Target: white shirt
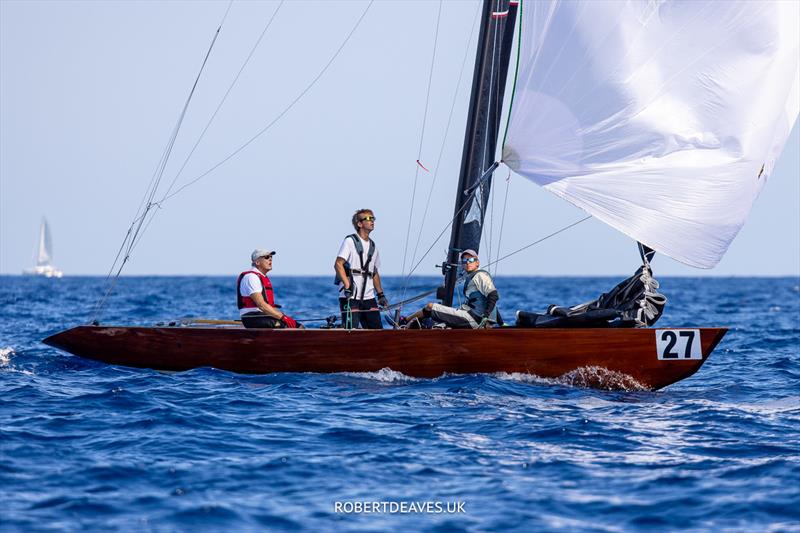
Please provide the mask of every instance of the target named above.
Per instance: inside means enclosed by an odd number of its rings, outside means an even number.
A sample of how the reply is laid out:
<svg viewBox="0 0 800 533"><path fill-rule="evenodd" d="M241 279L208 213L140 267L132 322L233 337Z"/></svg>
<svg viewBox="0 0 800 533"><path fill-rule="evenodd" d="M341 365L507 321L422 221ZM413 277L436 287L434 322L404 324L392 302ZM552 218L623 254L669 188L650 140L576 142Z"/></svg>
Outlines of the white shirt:
<svg viewBox="0 0 800 533"><path fill-rule="evenodd" d="M242 296L249 296L255 293L262 293L263 285L255 269L243 276L239 285L239 291ZM246 307L239 310L240 316L252 312L260 312L260 309L256 307Z"/></svg>
<svg viewBox="0 0 800 533"><path fill-rule="evenodd" d="M361 270L361 260L352 239L348 236L344 240L341 245L338 253L338 257L342 258L349 263L351 269ZM372 276L367 276L366 290L362 298L361 293L364 278L362 275L353 273L353 277L355 287L353 287L355 299L369 299L375 298L375 292ZM369 264L368 270L372 272L378 272L380 265L380 259L377 247ZM363 247L363 259L366 263L368 257L371 244L368 240L366 241L357 236Z"/></svg>

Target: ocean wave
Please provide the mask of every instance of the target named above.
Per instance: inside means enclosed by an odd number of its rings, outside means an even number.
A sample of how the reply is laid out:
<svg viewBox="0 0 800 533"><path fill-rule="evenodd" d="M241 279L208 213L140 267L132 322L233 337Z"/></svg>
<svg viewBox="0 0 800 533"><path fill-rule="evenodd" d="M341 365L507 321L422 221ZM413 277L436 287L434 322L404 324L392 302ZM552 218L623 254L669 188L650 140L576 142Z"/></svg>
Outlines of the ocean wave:
<svg viewBox="0 0 800 533"><path fill-rule="evenodd" d="M386 367L378 371L374 372L344 372L342 375L388 383L405 382L413 382L418 381L422 378L415 378L404 374Z"/></svg>
<svg viewBox="0 0 800 533"><path fill-rule="evenodd" d="M11 356L15 354L14 348L10 347L6 347L4 348L0 348L0 367L9 366L11 361Z"/></svg>
<svg viewBox="0 0 800 533"><path fill-rule="evenodd" d="M696 375L657 392L634 392L644 389L630 377L592 366L550 379L528 373L446 374L432 379L411 377L389 367L371 372L244 375L207 368L173 374L116 366L65 355L40 343L42 338L74 324L77 304L100 290L101 280L62 279L59 297L70 305L29 307L27 294L35 292L29 280L6 277L0 289L22 295L0 311L0 422L3 428L4 527L10 530L36 530L48 523L65 530L269 530L552 531L561 529L646 532L655 530L789 531L800 518L800 493L795 488L800 462L800 397L797 390L799 297L796 278L760 280L669 279L663 284L671 299L662 322L673 326L724 323L733 327L710 359ZM155 278L121 278L118 303L110 302L111 321L144 322L152 311L125 304L125 298L163 292L175 316L195 316L197 302L211 314L231 309L231 279L192 277L193 299L182 298L187 281ZM531 280L502 278L505 301L583 301L608 287L609 281ZM334 512L336 501L388 501L464 501L467 512L457 515L348 515ZM313 309L330 285L330 279L279 278L278 294L296 294L298 308ZM392 294L391 277L386 277L386 292ZM781 313L767 311L780 304Z"/></svg>
<svg viewBox="0 0 800 533"><path fill-rule="evenodd" d="M4 348L0 348L0 371L2 371L20 374L28 376L32 376L35 374L30 370L22 369L13 364L12 360L17 354L13 347L8 346Z"/></svg>

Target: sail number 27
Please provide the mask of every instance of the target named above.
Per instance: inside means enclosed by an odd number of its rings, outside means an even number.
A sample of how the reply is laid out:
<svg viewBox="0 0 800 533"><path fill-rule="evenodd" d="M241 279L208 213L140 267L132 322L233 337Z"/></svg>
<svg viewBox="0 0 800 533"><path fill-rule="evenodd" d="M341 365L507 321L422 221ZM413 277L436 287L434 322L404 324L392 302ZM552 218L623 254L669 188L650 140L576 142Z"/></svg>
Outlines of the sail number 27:
<svg viewBox="0 0 800 533"><path fill-rule="evenodd" d="M658 360L684 360L689 359L698 360L702 359L700 340L700 329L670 329L668 330L655 330Z"/></svg>

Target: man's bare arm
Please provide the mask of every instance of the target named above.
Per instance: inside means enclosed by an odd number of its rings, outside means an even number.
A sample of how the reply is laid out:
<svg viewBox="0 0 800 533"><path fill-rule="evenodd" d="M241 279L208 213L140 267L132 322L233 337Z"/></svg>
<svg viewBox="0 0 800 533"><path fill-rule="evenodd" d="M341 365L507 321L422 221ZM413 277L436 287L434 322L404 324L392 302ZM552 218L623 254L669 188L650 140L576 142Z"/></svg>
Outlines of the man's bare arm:
<svg viewBox="0 0 800 533"><path fill-rule="evenodd" d="M345 262L345 259L341 257L337 257L334 266L335 271L342 282L345 289L350 289L350 281L346 275L344 266Z"/></svg>
<svg viewBox="0 0 800 533"><path fill-rule="evenodd" d="M261 312L268 316L272 317L276 319L280 319L283 317L283 313L267 303L263 296L260 292L255 292L250 295L250 297L254 302Z"/></svg>

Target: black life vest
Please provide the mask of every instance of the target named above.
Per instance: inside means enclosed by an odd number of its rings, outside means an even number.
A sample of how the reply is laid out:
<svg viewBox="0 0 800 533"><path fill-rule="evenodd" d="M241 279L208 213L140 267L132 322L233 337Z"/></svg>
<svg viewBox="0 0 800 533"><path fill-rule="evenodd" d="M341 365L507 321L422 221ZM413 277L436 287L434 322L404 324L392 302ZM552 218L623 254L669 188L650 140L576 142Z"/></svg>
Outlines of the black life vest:
<svg viewBox="0 0 800 533"><path fill-rule="evenodd" d="M267 303L271 306L275 306L274 301L274 294L272 284L268 277L263 274L256 269L252 269L241 273L237 280L237 305L238 309L249 308L257 308L256 304L250 296L241 294L241 282L244 276L251 273L256 274L260 279L262 286L262 296Z"/></svg>
<svg viewBox="0 0 800 533"><path fill-rule="evenodd" d="M362 301L366 290L367 280L374 275L374 272L369 270L370 265L376 248L374 241L369 237L370 247L365 261L364 254L364 248L359 236L356 233L346 236L353 241L356 251L359 256L360 264L360 269L353 269L349 263L345 260L344 267L346 276L350 279L352 288L353 280L353 274L358 274L363 276L361 295ZM343 283L337 276L333 283L338 284Z"/></svg>

